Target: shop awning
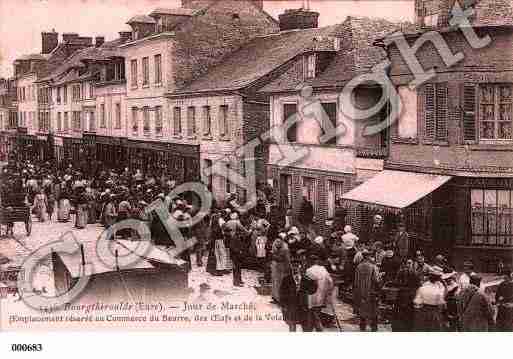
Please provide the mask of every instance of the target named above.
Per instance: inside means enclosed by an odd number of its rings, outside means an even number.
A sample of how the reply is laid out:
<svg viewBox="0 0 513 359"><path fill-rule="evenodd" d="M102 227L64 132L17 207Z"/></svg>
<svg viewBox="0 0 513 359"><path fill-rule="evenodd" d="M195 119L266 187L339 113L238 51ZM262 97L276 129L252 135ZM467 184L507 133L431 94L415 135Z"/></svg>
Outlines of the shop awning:
<svg viewBox="0 0 513 359"><path fill-rule="evenodd" d="M343 195L342 200L350 201L398 209L402 209L408 207L432 192L450 180L452 176L447 176L388 170L384 170L359 186Z"/></svg>

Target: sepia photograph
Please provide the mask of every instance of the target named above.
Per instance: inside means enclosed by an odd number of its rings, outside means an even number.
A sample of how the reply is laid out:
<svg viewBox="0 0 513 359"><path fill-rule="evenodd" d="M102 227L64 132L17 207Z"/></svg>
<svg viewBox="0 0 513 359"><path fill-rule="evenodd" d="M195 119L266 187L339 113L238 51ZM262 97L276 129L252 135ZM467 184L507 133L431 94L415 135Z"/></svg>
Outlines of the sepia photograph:
<svg viewBox="0 0 513 359"><path fill-rule="evenodd" d="M0 332L58 331L273 332L329 332L513 332L513 0L4 0L0 0ZM9 342L9 353L43 351L42 340Z"/></svg>

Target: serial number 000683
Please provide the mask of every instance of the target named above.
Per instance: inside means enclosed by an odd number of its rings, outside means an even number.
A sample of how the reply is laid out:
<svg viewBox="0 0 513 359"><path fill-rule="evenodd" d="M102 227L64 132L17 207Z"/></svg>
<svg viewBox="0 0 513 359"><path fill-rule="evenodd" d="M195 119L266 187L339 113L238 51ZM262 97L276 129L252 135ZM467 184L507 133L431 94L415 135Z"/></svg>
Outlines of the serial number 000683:
<svg viewBox="0 0 513 359"><path fill-rule="evenodd" d="M42 344L11 344L11 351L22 352L33 352L42 351L43 347L42 348Z"/></svg>

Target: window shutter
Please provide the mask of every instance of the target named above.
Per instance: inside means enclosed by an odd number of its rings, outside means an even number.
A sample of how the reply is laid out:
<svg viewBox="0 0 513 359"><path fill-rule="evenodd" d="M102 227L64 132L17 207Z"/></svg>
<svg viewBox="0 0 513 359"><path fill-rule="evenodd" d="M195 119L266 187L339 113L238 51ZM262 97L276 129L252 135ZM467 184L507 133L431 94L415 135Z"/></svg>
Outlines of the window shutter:
<svg viewBox="0 0 513 359"><path fill-rule="evenodd" d="M462 106L463 114L463 137L464 141L476 141L476 110L475 112L476 104L476 89L475 85L471 84L464 84L463 87L462 94L463 102Z"/></svg>
<svg viewBox="0 0 513 359"><path fill-rule="evenodd" d="M435 92L434 85L430 84L427 84L424 89L424 97L425 101L424 112L425 134L425 139L433 140L435 136Z"/></svg>
<svg viewBox="0 0 513 359"><path fill-rule="evenodd" d="M448 114L448 91L447 84L437 84L436 87L436 140L447 140L448 130L447 122Z"/></svg>
<svg viewBox="0 0 513 359"><path fill-rule="evenodd" d="M333 102L334 103L322 103L322 106L328 117L328 119L327 120L331 122L331 124L335 129L337 126L337 104ZM337 144L337 138L336 136L332 136L327 142L326 140L326 144L335 145ZM325 135L324 129L329 127L327 126L323 126L323 135Z"/></svg>

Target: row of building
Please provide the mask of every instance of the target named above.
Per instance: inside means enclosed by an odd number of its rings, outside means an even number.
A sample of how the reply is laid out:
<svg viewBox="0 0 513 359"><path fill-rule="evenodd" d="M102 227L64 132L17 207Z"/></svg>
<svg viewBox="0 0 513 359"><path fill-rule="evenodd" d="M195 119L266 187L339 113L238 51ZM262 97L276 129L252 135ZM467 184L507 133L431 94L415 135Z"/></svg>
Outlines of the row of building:
<svg viewBox="0 0 513 359"><path fill-rule="evenodd" d="M409 233L428 251L447 253L459 264L472 260L480 270L490 271L500 263L513 262L513 161L511 52L513 41L513 2L509 0L469 2L475 9L470 21L479 36L491 36L491 44L479 50L471 46L460 29L449 24L455 0L415 0L415 24L399 24L380 19L348 17L343 23L319 28L318 13L307 9L288 9L276 21L263 10L263 1L229 1L183 0L180 9L160 9L129 19L130 31L121 31L117 39L110 41L71 34L42 33L42 52L16 59L14 79L1 82L0 149L3 154L16 148L21 154L90 164L97 160L109 166L127 166L148 171L168 171L180 182L201 180L208 185L219 202L233 192L245 193L224 177L202 171L221 161L230 169L244 173L249 160L255 165L257 181L270 182L284 207L291 207L297 215L304 196L313 203L318 225L334 215L338 198L343 198L358 233L366 230L374 213L384 214L387 229L393 230L398 222L406 222ZM364 126L386 119L388 108L364 121L353 121L341 102L342 89L351 80L386 59L391 63L388 74L401 97L402 109L397 123L372 136L364 135ZM453 53L462 52L465 58L452 66L446 65L432 40L420 45L415 55L424 69L434 69L437 75L415 89L408 86L417 74L413 73L395 43L380 41L388 34L401 29L411 47L422 36L436 28ZM306 117L270 140L264 135L312 103L319 103L332 124L351 123L346 134L326 142L318 140L323 131L318 122ZM352 101L362 109L378 101L383 93L378 84L366 83L353 90ZM237 153L237 149L256 138L263 140L250 158ZM307 149L309 154L291 163L283 163L283 153ZM314 90L312 96L305 97L301 90L306 84Z"/></svg>

